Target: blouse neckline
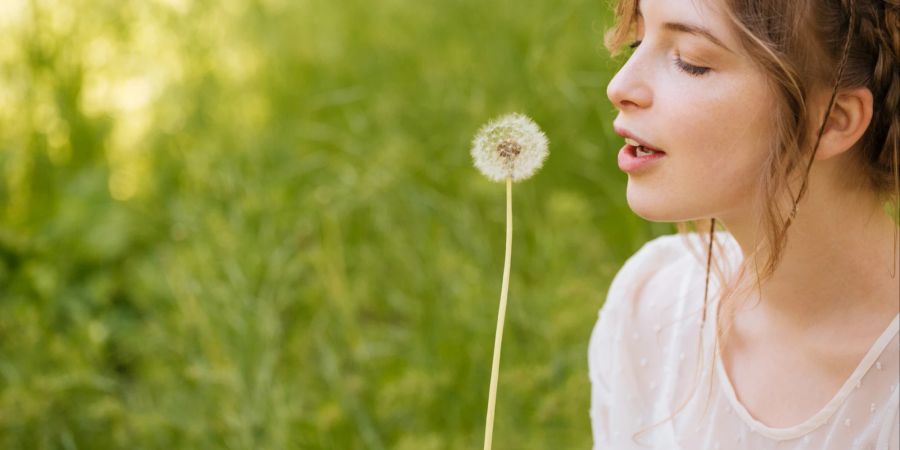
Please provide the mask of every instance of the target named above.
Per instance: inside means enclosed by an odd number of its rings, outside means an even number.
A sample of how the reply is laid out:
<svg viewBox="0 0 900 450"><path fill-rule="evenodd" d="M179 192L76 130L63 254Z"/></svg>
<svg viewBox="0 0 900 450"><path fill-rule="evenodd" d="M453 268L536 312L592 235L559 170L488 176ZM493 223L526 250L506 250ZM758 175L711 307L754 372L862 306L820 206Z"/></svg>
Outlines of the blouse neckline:
<svg viewBox="0 0 900 450"><path fill-rule="evenodd" d="M855 369L833 397L826 404L823 408L799 424L788 427L771 427L755 419L738 399L722 362L718 339L713 350L716 369L721 386L731 406L750 428L763 435L774 439L785 440L800 437L826 423L849 395L855 386L868 371L900 328L900 312L892 321L875 341ZM718 308L713 307L711 313L713 319L712 324L718 324Z"/></svg>

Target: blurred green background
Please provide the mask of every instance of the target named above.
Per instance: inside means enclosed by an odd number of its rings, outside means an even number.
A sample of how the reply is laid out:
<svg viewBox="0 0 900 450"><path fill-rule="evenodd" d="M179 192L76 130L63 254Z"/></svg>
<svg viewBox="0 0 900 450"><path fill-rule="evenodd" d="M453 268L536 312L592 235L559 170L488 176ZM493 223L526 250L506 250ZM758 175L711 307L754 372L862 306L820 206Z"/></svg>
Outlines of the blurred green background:
<svg viewBox="0 0 900 450"><path fill-rule="evenodd" d="M488 181L472 165L468 146L478 126L512 110L530 115L550 137L550 156L541 172L514 188L515 236L494 438L494 449L590 448L586 349L590 333L610 281L624 259L650 237L675 231L670 225L647 223L630 212L625 201L625 178L614 162L621 140L611 130L614 111L604 91L618 64L602 47L602 31L611 24L611 7L606 1L224 0L1 0L0 5L0 299L0 449L481 449L503 260L505 221L505 185Z"/></svg>

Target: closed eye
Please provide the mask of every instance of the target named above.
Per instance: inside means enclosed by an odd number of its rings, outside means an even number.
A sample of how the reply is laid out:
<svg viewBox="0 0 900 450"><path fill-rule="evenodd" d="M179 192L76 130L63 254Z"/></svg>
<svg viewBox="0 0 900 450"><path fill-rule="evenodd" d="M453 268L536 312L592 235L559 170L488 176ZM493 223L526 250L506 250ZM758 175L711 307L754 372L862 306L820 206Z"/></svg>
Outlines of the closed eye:
<svg viewBox="0 0 900 450"><path fill-rule="evenodd" d="M697 66L687 63L682 60L678 57L674 57L674 61L677 67L681 70L693 76L700 76L704 75L710 71L710 68Z"/></svg>
<svg viewBox="0 0 900 450"><path fill-rule="evenodd" d="M680 57L676 57L672 60L678 68L684 72L692 76L701 76L706 74L712 69L705 67L697 66L684 62ZM627 46L632 50L636 48L641 44L642 40L636 40Z"/></svg>

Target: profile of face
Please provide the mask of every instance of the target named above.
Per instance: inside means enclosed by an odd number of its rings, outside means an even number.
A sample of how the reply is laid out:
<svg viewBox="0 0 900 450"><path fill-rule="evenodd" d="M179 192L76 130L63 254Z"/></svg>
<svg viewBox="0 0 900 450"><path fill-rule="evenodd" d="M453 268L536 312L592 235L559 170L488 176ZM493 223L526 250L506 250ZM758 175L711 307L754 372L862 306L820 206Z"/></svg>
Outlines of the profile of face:
<svg viewBox="0 0 900 450"><path fill-rule="evenodd" d="M631 56L610 82L607 89L608 97L618 111L614 126L627 131L648 145L666 152L664 156L628 174L627 201L632 211L649 221L676 222L712 217L743 216L752 213L758 183L769 149L773 103L764 73L741 49L728 21L714 0L641 0L637 29L637 44Z"/></svg>

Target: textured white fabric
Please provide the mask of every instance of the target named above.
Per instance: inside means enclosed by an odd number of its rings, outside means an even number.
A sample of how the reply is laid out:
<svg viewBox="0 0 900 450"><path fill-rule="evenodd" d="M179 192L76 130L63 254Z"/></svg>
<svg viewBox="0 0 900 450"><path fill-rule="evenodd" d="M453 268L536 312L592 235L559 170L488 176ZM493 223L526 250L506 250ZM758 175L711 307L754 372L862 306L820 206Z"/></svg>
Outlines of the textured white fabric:
<svg viewBox="0 0 900 450"><path fill-rule="evenodd" d="M704 349L699 348L705 269L705 254L691 253L684 237L676 234L659 237L647 243L626 262L614 278L590 339L588 357L591 392L590 414L595 450L663 449L668 450L735 449L824 450L900 450L900 387L900 342L898 338L899 313L883 332L849 378L823 409L795 427L774 428L757 421L739 402L714 349L716 298L720 283L711 275L706 325L702 328ZM716 239L726 247L724 258L734 270L742 259L740 249L730 234L718 231ZM632 441L633 434L669 417L687 397L695 384L696 392L688 403L674 418L648 430ZM687 235L697 249L703 249L697 233ZM699 368L700 380L693 377Z"/></svg>

